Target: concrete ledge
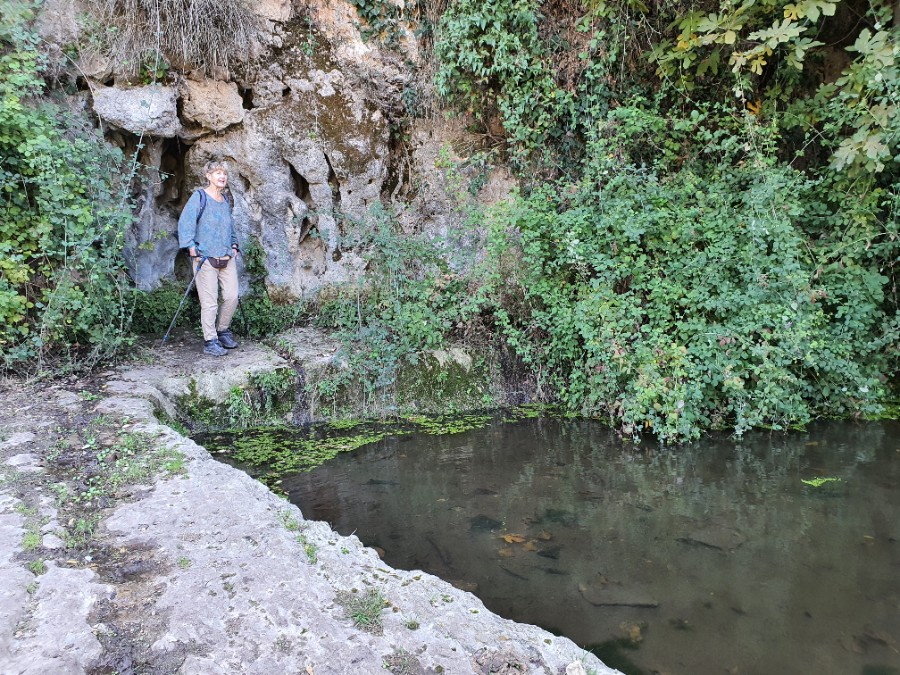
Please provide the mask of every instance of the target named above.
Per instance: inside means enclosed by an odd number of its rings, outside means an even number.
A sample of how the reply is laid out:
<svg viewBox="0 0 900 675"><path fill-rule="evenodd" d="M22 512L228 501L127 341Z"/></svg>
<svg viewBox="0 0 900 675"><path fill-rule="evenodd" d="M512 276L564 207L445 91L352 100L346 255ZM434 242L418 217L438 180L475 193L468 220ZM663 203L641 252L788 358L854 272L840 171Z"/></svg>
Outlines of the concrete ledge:
<svg viewBox="0 0 900 675"><path fill-rule="evenodd" d="M299 510L242 472L213 459L205 449L155 419L155 410L174 408L171 396L182 390L173 383L188 375L158 361L106 375L106 396L88 403L70 391L52 393L23 407L31 417L17 413L21 432L37 433L34 443L6 447L6 457L41 451L40 410L63 402L72 415L85 417L84 409L126 425L129 433L147 434L154 446L183 454L184 473L129 487L129 498L105 512L96 532L104 550L123 556L121 566L102 566L100 579L89 561L76 561L80 570L50 562L48 573L35 578L20 561L25 523L15 510L16 500L7 497L7 483L0 484L0 538L7 554L0 557L0 647L0 673L60 672L78 673L119 666L133 644L143 645L142 657L156 672L342 675L393 672L424 674L489 672L611 675L616 673L566 638L495 616L474 596L424 572L393 570L355 537L341 537L325 523L306 521ZM368 632L356 626L341 603L343 599L372 591L384 598L380 631ZM262 355L257 363L280 365L277 359ZM109 652L119 639L125 652Z"/></svg>

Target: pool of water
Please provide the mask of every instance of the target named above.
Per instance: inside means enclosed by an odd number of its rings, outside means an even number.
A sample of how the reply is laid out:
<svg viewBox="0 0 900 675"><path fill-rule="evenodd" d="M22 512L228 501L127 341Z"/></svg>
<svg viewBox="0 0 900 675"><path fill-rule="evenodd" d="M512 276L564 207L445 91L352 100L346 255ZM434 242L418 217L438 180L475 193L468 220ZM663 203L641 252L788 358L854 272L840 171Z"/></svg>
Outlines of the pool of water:
<svg viewBox="0 0 900 675"><path fill-rule="evenodd" d="M428 571L478 595L489 609L508 618L537 624L595 649L604 661L626 673L778 675L822 673L873 675L900 674L900 423L823 423L802 434L756 433L739 442L725 436L670 450L624 443L602 426L590 421L535 419L494 425L456 435L391 437L331 461L312 472L289 477L282 485L307 518L327 521L343 534L355 533L365 544L381 549L388 565Z"/></svg>

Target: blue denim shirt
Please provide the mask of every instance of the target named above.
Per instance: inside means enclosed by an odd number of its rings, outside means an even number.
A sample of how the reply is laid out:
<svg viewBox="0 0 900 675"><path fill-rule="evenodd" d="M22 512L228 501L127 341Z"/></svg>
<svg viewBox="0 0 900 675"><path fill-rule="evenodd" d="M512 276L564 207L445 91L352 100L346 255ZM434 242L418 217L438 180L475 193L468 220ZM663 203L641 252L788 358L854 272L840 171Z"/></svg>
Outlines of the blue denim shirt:
<svg viewBox="0 0 900 675"><path fill-rule="evenodd" d="M218 202L207 194L206 205L199 222L196 218L200 208L200 196L196 190L186 204L180 216L178 223L179 244L181 248L196 247L198 255L218 257L232 255L232 245L238 245L231 208L228 199Z"/></svg>

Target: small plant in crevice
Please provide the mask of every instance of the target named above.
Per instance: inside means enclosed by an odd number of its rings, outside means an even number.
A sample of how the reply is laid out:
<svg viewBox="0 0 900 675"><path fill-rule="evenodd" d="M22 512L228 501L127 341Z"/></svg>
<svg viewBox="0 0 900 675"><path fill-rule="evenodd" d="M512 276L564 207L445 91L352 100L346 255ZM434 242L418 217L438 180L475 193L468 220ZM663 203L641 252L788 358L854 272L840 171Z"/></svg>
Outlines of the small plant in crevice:
<svg viewBox="0 0 900 675"><path fill-rule="evenodd" d="M382 624L381 613L389 604L379 589L371 588L362 593L354 589L350 591L338 591L335 599L337 603L343 607L348 618L352 620L355 626L362 630L376 634L382 634Z"/></svg>
<svg viewBox="0 0 900 675"><path fill-rule="evenodd" d="M292 532L300 530L300 521L288 511L285 511L280 513L279 517L283 525L288 531Z"/></svg>
<svg viewBox="0 0 900 675"><path fill-rule="evenodd" d="M318 560L318 548L314 543L310 542L304 534L297 535L297 542L303 546L307 559L310 564L316 564Z"/></svg>
<svg viewBox="0 0 900 675"><path fill-rule="evenodd" d="M71 519L73 522L67 527L64 533L64 540L66 544L66 548L78 550L86 548L90 544L94 537L95 532L101 517L97 514L92 515L86 516Z"/></svg>
<svg viewBox="0 0 900 675"><path fill-rule="evenodd" d="M396 650L391 654L384 657L384 668L394 675L415 675L423 671L420 663L416 656L401 648Z"/></svg>
<svg viewBox="0 0 900 675"><path fill-rule="evenodd" d="M296 386L297 376L294 370L289 368L282 368L272 371L264 371L250 374L247 389L236 386L232 388L221 406L223 412L222 419L216 419L214 414L204 421L210 426L223 425L232 429L244 429L256 426L277 426L285 423L285 417L293 405L293 393Z"/></svg>
<svg viewBox="0 0 900 675"><path fill-rule="evenodd" d="M27 564L27 568L34 574L38 576L45 574L47 571L47 567L45 561L42 559L38 559L32 561Z"/></svg>

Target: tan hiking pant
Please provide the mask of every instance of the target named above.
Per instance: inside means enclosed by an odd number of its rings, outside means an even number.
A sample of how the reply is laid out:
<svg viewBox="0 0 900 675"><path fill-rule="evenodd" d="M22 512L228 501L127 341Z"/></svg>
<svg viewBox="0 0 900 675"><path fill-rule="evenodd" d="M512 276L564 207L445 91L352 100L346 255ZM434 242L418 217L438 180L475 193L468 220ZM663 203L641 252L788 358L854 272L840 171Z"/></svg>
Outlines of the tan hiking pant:
<svg viewBox="0 0 900 675"><path fill-rule="evenodd" d="M232 257L224 269L216 269L206 260L196 275L196 285L201 308L201 323L204 340L210 340L217 339L217 331L223 331L229 327L238 303L238 280L236 260ZM221 287L222 299L221 309L219 307L219 287ZM218 324L215 323L218 313ZM194 264L196 269L197 259Z"/></svg>

